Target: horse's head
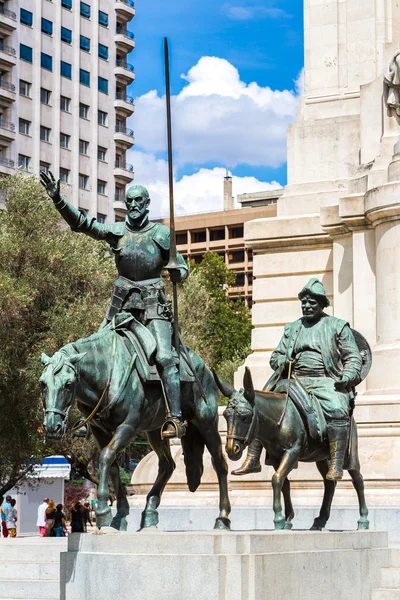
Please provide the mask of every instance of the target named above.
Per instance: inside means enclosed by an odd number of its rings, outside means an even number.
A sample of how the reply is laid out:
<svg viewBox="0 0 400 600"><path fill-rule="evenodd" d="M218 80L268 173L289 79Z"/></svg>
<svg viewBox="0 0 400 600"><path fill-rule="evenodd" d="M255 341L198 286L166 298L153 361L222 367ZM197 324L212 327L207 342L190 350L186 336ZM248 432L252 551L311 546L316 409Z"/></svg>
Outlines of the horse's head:
<svg viewBox="0 0 400 600"><path fill-rule="evenodd" d="M63 351L59 351L49 358L44 352L41 356L41 361L45 368L40 379L40 383L42 388L42 392L44 415L44 429L47 437L53 439L60 439L65 435L67 428L68 413L74 401L76 393L77 377L77 370L76 365L83 357L85 353L69 355Z"/></svg>
<svg viewBox="0 0 400 600"><path fill-rule="evenodd" d="M252 441L251 438L254 432L255 422L254 412L255 408L255 394L250 370L246 367L244 378L244 388L237 391L231 386L220 380L217 374L214 371L214 377L217 385L222 394L230 400L223 414L227 422L227 434L226 451L230 460L236 461L241 458L245 447Z"/></svg>

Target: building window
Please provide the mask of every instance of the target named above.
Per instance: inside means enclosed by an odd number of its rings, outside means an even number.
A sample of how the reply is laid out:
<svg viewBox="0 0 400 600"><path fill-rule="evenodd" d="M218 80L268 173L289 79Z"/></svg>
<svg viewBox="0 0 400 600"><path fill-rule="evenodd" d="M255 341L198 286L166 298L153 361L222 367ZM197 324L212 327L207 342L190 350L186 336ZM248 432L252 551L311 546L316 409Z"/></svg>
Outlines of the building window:
<svg viewBox="0 0 400 600"><path fill-rule="evenodd" d="M61 0L61 3L62 7L67 9L70 10L72 9L72 0Z"/></svg>
<svg viewBox="0 0 400 600"><path fill-rule="evenodd" d="M115 195L115 200L118 201L124 201L125 195L125 188L116 186Z"/></svg>
<svg viewBox="0 0 400 600"><path fill-rule="evenodd" d="M84 18L90 19L91 9L90 5L87 4L81 1L80 4L80 12L81 16L86 17Z"/></svg>
<svg viewBox="0 0 400 600"><path fill-rule="evenodd" d="M84 155L88 155L89 143L89 142L79 139L79 153Z"/></svg>
<svg viewBox="0 0 400 600"><path fill-rule="evenodd" d="M46 173L47 175L50 168L50 164L45 162L40 161L40 169L41 173L42 171Z"/></svg>
<svg viewBox="0 0 400 600"><path fill-rule="evenodd" d="M46 19L42 17L41 22L41 31L46 34L51 36L53 32L53 25L52 21Z"/></svg>
<svg viewBox="0 0 400 600"><path fill-rule="evenodd" d="M244 250L237 250L239 251L234 251L229 253L228 256L228 262L231 263L240 263L244 262L245 258Z"/></svg>
<svg viewBox="0 0 400 600"><path fill-rule="evenodd" d="M61 76L70 79L72 79L72 65L69 63L62 61L60 63L60 68Z"/></svg>
<svg viewBox="0 0 400 600"><path fill-rule="evenodd" d="M250 261L250 263L253 259L253 252L251 249L247 251L248 257L248 261Z"/></svg>
<svg viewBox="0 0 400 600"><path fill-rule="evenodd" d="M61 27L61 40L66 43L69 44L73 43L72 42L72 32L70 29L63 27Z"/></svg>
<svg viewBox="0 0 400 600"><path fill-rule="evenodd" d="M18 166L21 168L26 170L29 169L30 163L30 157L27 156L22 154L19 154L18 157Z"/></svg>
<svg viewBox="0 0 400 600"><path fill-rule="evenodd" d="M107 118L108 114L106 112L98 110L98 124L103 126L107 126Z"/></svg>
<svg viewBox="0 0 400 600"><path fill-rule="evenodd" d="M20 59L30 63L32 63L32 60L33 52L32 48L23 44L20 44Z"/></svg>
<svg viewBox="0 0 400 600"><path fill-rule="evenodd" d="M102 44L99 43L98 48L98 56L103 59L106 60L108 60L108 46L106 46Z"/></svg>
<svg viewBox="0 0 400 600"><path fill-rule="evenodd" d="M239 238L243 238L244 234L244 230L243 226L235 226L237 227L233 227L229 228L229 238L232 239Z"/></svg>
<svg viewBox="0 0 400 600"><path fill-rule="evenodd" d="M19 93L21 96L30 97L31 85L31 83L23 80L19 80Z"/></svg>
<svg viewBox="0 0 400 600"><path fill-rule="evenodd" d="M50 105L51 95L51 91L41 88L40 93L40 99L41 103L48 105Z"/></svg>
<svg viewBox="0 0 400 600"><path fill-rule="evenodd" d="M79 114L80 118L87 119L89 118L89 106L82 103L80 103L79 106Z"/></svg>
<svg viewBox="0 0 400 600"><path fill-rule="evenodd" d="M69 98L62 95L60 97L60 110L64 112L70 113L70 98Z"/></svg>
<svg viewBox="0 0 400 600"><path fill-rule="evenodd" d="M80 37L80 48L85 51L88 52L90 52L90 39L82 35Z"/></svg>
<svg viewBox="0 0 400 600"><path fill-rule="evenodd" d="M195 243L205 243L206 241L206 232L205 230L201 230L199 231L194 231L192 234L192 242Z"/></svg>
<svg viewBox="0 0 400 600"><path fill-rule="evenodd" d="M90 72L86 71L87 70L80 69L80 83L85 86L90 87Z"/></svg>
<svg viewBox="0 0 400 600"><path fill-rule="evenodd" d="M98 146L98 160L105 161L106 161L106 159L107 149L102 147Z"/></svg>
<svg viewBox="0 0 400 600"><path fill-rule="evenodd" d="M52 56L49 55L42 52L41 55L41 68L46 69L44 70L52 71Z"/></svg>
<svg viewBox="0 0 400 600"><path fill-rule="evenodd" d="M243 273L238 273L237 272L235 281L234 286L239 287L240 287L244 286L245 282L245 274Z"/></svg>
<svg viewBox="0 0 400 600"><path fill-rule="evenodd" d="M253 281L253 274L254 273L250 272L247 274L248 284L251 285L252 285Z"/></svg>
<svg viewBox="0 0 400 600"><path fill-rule="evenodd" d="M68 149L69 147L70 139L70 135L64 134L65 133L60 133L60 147Z"/></svg>
<svg viewBox="0 0 400 600"><path fill-rule="evenodd" d="M187 243L187 234L186 232L184 233L180 233L176 234L176 244L179 245L186 245Z"/></svg>
<svg viewBox="0 0 400 600"><path fill-rule="evenodd" d="M98 223L103 224L105 223L106 217L105 215L98 213L97 214L97 219Z"/></svg>
<svg viewBox="0 0 400 600"><path fill-rule="evenodd" d="M19 120L19 133L26 135L29 135L31 122L21 118Z"/></svg>
<svg viewBox="0 0 400 600"><path fill-rule="evenodd" d="M25 9L21 8L20 11L20 22L25 25L32 27L33 21L33 13Z"/></svg>
<svg viewBox="0 0 400 600"><path fill-rule="evenodd" d="M221 229L216 229L210 230L210 241L221 241L225 239L225 229L223 228L219 228Z"/></svg>
<svg viewBox="0 0 400 600"><path fill-rule="evenodd" d="M101 195L105 195L106 193L106 181L100 180L98 180L97 183L97 193Z"/></svg>
<svg viewBox="0 0 400 600"><path fill-rule="evenodd" d="M204 255L200 254L192 257L192 261L193 260L195 264L199 264L201 263L203 259L203 256Z"/></svg>
<svg viewBox="0 0 400 600"><path fill-rule="evenodd" d="M99 76L98 79L98 90L103 93L106 94L108 94L108 80L104 78Z"/></svg>
<svg viewBox="0 0 400 600"><path fill-rule="evenodd" d="M59 177L62 182L67 183L68 183L69 179L69 175L70 171L69 170L64 168L60 168L59 173Z"/></svg>
<svg viewBox="0 0 400 600"><path fill-rule="evenodd" d="M108 19L108 14L104 12L99 10L98 16L99 24L105 27L108 27L109 20Z"/></svg>
<svg viewBox="0 0 400 600"><path fill-rule="evenodd" d="M82 189L87 189L89 177L87 175L79 174L79 188Z"/></svg>
<svg viewBox="0 0 400 600"><path fill-rule="evenodd" d="M43 126L40 126L40 140L46 142L50 142L50 135L51 129L47 127Z"/></svg>

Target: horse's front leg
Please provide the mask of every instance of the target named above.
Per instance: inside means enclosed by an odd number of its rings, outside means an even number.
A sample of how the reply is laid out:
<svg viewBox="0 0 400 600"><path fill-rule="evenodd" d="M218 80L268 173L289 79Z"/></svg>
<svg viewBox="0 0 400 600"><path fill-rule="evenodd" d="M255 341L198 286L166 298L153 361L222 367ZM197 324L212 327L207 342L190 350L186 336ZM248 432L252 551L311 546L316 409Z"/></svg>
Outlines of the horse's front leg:
<svg viewBox="0 0 400 600"><path fill-rule="evenodd" d="M108 503L109 490L108 489L108 482L111 472L111 468L119 452L125 448L134 438L136 434L136 428L130 423L125 422L118 426L113 437L107 446L103 448L100 454L100 471L98 491L98 502L96 510L96 519L97 527L102 527L111 525L112 520L111 509ZM118 494L118 489L114 491Z"/></svg>
<svg viewBox="0 0 400 600"><path fill-rule="evenodd" d="M326 524L330 517L331 507L337 482L325 479L329 469L329 465L327 460L323 460L321 461L317 461L316 465L320 473L324 480L324 496L319 515L314 521L313 525L310 530L316 530L320 531L325 528Z"/></svg>
<svg viewBox="0 0 400 600"><path fill-rule="evenodd" d="M157 509L160 503L162 494L167 483L172 475L175 468L175 463L171 455L169 439L161 439L161 429L154 430L156 431L147 432L148 439L151 446L158 456L159 464L157 479L154 483L152 488L148 494L146 501L146 506L142 514L141 519L140 530L152 527L157 527L159 520Z"/></svg>
<svg viewBox="0 0 400 600"><path fill-rule="evenodd" d="M129 514L129 504L127 499L125 487L122 483L120 475L120 469L118 461L116 459L111 466L110 474L116 497L116 503L117 511L111 522L111 526L117 530L126 531L127 529L127 522L126 518Z"/></svg>
<svg viewBox="0 0 400 600"><path fill-rule="evenodd" d="M363 478L360 471L354 470L349 470L350 475L359 500L359 510L360 518L358 521L358 530L369 530L368 510L365 499L364 488L364 483Z"/></svg>
<svg viewBox="0 0 400 600"><path fill-rule="evenodd" d="M299 454L299 448L294 447L285 452L281 460L278 468L272 478L273 496L273 509L275 514L274 518L275 530L282 530L290 527L286 523L286 519L282 512L282 507L281 496L282 488L286 479L298 460Z"/></svg>

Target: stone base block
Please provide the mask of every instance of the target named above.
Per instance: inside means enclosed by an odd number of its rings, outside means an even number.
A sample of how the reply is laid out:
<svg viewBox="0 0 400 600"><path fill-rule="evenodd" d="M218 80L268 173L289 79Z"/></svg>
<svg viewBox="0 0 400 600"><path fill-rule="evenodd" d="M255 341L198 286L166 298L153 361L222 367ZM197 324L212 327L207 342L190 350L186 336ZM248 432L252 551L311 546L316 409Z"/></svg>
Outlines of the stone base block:
<svg viewBox="0 0 400 600"><path fill-rule="evenodd" d="M185 532L165 533L149 530L141 533L91 534L74 534L68 537L68 552L61 555L61 600L108 600L113 597L122 600L152 600L159 597L168 600L259 600L365 600L379 584L380 568L389 566L389 552L386 532Z"/></svg>

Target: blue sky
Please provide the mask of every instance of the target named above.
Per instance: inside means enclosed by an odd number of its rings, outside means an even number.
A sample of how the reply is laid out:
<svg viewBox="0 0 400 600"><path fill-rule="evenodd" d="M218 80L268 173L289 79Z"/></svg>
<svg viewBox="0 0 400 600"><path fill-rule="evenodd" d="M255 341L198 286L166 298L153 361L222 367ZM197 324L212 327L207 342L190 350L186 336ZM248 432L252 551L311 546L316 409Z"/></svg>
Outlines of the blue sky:
<svg viewBox="0 0 400 600"><path fill-rule="evenodd" d="M243 191L243 185L253 186L250 181L286 183L286 169L283 145L287 124L294 120L297 99L295 83L303 66L303 2L296 0L239 0L230 2L205 0L135 0L136 16L128 27L135 33L136 47L128 60L135 65L136 79L128 91L137 99L136 112L130 122L135 131L136 145L128 157L135 167L135 180L149 185L152 173L162 181L165 158L163 102L164 88L163 57L163 37L167 36L170 44L171 66L171 89L173 96L173 116L176 184L185 178L186 187L182 185L182 193L187 195L191 183L198 184L201 170L205 184L206 172L215 177L218 168L228 166L238 182L238 191ZM200 202L197 194L194 207ZM263 186L254 183L255 190ZM166 192L160 188L159 197Z"/></svg>

